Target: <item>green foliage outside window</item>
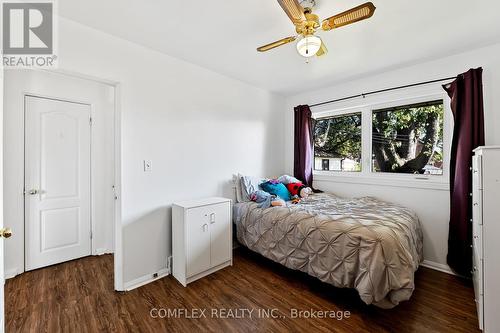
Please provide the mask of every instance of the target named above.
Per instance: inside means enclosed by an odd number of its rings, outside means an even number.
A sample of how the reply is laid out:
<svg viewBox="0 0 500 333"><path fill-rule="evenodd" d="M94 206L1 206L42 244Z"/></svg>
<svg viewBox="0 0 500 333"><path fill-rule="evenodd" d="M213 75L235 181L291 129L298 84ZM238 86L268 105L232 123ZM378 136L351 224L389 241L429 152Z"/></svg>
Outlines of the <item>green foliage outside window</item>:
<svg viewBox="0 0 500 333"><path fill-rule="evenodd" d="M354 114L345 115L317 120L314 129L314 146L316 158L331 158L339 161L340 167L337 171L347 171L343 166L349 162L350 167L348 171L361 171L361 113Z"/></svg>
<svg viewBox="0 0 500 333"><path fill-rule="evenodd" d="M444 106L442 100L428 102L372 111L372 172L382 172L443 175L443 138ZM316 120L313 131L314 141L315 169L322 170L326 164L322 161L328 158L328 165L333 166L330 170L341 171L361 171L362 133L361 113L355 113Z"/></svg>
<svg viewBox="0 0 500 333"><path fill-rule="evenodd" d="M410 173L419 174L442 174L443 148L443 125L444 113L443 100L388 109L373 111L372 122L372 156L373 170L377 172Z"/></svg>

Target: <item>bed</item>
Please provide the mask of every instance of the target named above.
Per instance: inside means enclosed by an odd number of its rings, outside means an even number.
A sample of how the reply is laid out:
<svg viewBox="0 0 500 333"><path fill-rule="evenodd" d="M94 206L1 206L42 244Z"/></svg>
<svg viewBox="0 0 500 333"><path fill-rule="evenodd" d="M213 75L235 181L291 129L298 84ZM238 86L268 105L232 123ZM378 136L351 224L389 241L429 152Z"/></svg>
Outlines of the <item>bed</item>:
<svg viewBox="0 0 500 333"><path fill-rule="evenodd" d="M290 203L285 207L259 208L258 204L251 202L236 203L234 209L234 217L237 230L237 239L243 246L291 269L299 270L337 287L348 288L355 288L364 302L383 308L391 308L410 298L414 289L414 274L423 259L422 246L423 237L419 221L415 213L406 208L369 197L350 199L341 198L329 193L313 194L296 205Z"/></svg>

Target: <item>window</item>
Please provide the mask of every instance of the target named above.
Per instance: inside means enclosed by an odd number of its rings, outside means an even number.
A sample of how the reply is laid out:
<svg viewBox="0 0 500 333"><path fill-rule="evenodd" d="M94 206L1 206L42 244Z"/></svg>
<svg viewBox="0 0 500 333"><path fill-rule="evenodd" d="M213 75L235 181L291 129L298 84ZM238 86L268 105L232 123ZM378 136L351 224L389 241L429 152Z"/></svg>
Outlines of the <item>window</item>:
<svg viewBox="0 0 500 333"><path fill-rule="evenodd" d="M404 173L434 175L443 175L443 130L444 108L442 100L428 102L372 111L372 171L377 172Z"/></svg>
<svg viewBox="0 0 500 333"><path fill-rule="evenodd" d="M450 111L446 106L447 98L445 94L432 92L425 95L421 90L419 97L396 101L383 101L385 97L373 98L372 104L366 99L362 101L363 105L344 104L345 109L340 109L315 113L315 119L313 131L314 155L314 171L320 177L341 176L344 182L371 184L396 184L400 186L409 186L444 189L448 187L449 159L452 129ZM429 91L435 88L425 88ZM430 182L421 182L426 179Z"/></svg>
<svg viewBox="0 0 500 333"><path fill-rule="evenodd" d="M314 169L319 170L338 171L357 172L361 171L361 134L362 118L361 113L350 114L319 119L315 122L314 132Z"/></svg>

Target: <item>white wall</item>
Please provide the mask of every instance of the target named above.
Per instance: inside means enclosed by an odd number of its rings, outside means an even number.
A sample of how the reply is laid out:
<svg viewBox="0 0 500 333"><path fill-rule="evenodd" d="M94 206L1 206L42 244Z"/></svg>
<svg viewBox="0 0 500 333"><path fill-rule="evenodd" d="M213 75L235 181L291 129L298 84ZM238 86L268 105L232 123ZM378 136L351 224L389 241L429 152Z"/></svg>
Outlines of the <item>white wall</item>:
<svg viewBox="0 0 500 333"><path fill-rule="evenodd" d="M24 198L23 194L24 182L24 94L28 93L48 97L64 99L91 104L93 121L91 146L92 150L92 218L93 230L92 253L97 254L109 253L113 252L114 220L114 196L112 188L114 181L114 88L105 84L96 82L43 71L9 70L5 72L4 103L4 158L3 162L4 170L4 187L5 205L4 214L5 220L14 231L13 235L5 244L5 264L6 276L10 278L24 271Z"/></svg>
<svg viewBox="0 0 500 333"><path fill-rule="evenodd" d="M285 155L285 169L290 173L293 169L293 107L300 104L311 104L380 89L446 77L450 77L466 71L472 67L483 67L486 143L490 145L495 144L500 144L500 132L494 130L500 128L500 95L497 93L500 87L500 63L497 58L500 53L500 43L491 46L452 56L354 80L319 90L301 93L287 98L285 137L287 143ZM388 201L399 203L415 210L419 216L424 229L424 256L427 261L439 268L447 269L446 263L449 209L449 192L445 188L423 189L410 188L400 185L396 186L347 183L338 178L314 182L315 186L321 189L333 192L343 196L359 196L372 195ZM312 111L330 110L336 106L330 105ZM395 93L399 98L404 98L405 90ZM363 101L357 100L348 103L363 103Z"/></svg>
<svg viewBox="0 0 500 333"><path fill-rule="evenodd" d="M122 182L123 256L123 280L125 285L164 269L166 265L166 258L171 254L171 203L177 200L218 195L231 196L230 180L233 173L238 172L253 174L276 175L282 172L284 162L283 121L284 99L274 94L163 54L114 37L62 18L59 29L59 65L61 69L119 82L122 125ZM153 170L148 173L143 172L144 159L152 160Z"/></svg>

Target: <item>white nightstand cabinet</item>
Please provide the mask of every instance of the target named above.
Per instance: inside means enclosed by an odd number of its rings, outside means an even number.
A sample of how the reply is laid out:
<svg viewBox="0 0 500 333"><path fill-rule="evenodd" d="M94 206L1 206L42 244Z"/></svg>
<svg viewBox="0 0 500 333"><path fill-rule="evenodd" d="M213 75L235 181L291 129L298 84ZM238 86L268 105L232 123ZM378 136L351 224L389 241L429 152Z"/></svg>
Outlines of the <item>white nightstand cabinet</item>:
<svg viewBox="0 0 500 333"><path fill-rule="evenodd" d="M172 257L173 275L183 286L232 264L232 233L231 210L231 200L224 198L208 198L204 199L174 203L172 210Z"/></svg>

